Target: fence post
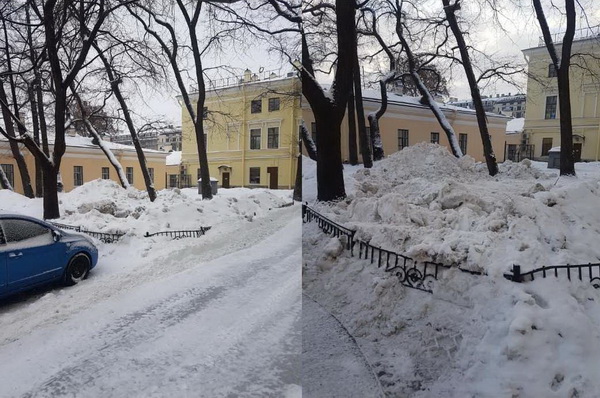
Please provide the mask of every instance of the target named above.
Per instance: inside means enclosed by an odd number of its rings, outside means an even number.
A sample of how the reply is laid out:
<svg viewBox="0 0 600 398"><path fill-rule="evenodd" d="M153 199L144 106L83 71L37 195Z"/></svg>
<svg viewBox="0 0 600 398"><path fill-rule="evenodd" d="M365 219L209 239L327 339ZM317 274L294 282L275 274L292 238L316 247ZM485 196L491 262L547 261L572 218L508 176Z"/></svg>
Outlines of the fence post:
<svg viewBox="0 0 600 398"><path fill-rule="evenodd" d="M523 280L523 278L521 274L521 270L519 265L513 265L513 281L516 282L521 283Z"/></svg>

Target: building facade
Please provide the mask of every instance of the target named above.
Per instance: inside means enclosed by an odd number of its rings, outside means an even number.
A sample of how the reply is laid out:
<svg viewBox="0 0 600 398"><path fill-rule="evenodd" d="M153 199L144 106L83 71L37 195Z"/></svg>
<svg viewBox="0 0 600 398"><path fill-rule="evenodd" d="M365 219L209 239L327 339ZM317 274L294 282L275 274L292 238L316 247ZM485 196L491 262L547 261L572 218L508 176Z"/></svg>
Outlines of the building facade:
<svg viewBox="0 0 600 398"><path fill-rule="evenodd" d="M167 151L181 151L182 147L182 131L181 126L168 125L166 126L149 129L138 134L138 139L142 148L154 150ZM120 134L111 137L111 141L117 143L125 145L133 145L132 139L130 134Z"/></svg>
<svg viewBox="0 0 600 398"><path fill-rule="evenodd" d="M388 93L388 109L379 122L385 156L421 142L429 142L449 147L448 139L429 107L422 105L417 97L402 96ZM478 161L485 161L483 154L483 147L476 118L475 111L455 106L439 104L447 119L454 129L462 151ZM488 114L488 125L496 158L501 161L504 155L506 123L510 118L504 115ZM363 93L363 102L366 114L376 111L381 106L380 93L366 89ZM341 140L343 161L349 161L349 132L346 114L341 126L342 134ZM314 139L318 133L310 107L305 102L304 107L304 120ZM359 161L361 157L359 152Z"/></svg>
<svg viewBox="0 0 600 398"><path fill-rule="evenodd" d="M87 182L97 179L108 179L118 182L117 172L97 145L92 144L91 138L66 136L67 148L61 162L60 179L63 185L63 190L68 191ZM121 164L131 185L140 190L145 190L145 185L135 148L113 143L107 143L115 156ZM22 194L24 193L18 168L7 140L0 139L0 165L9 179L15 191ZM168 153L160 151L145 150L146 159L150 173L154 178L154 185L157 190L164 189L167 183L166 164L166 157ZM35 159L28 150L23 147L21 150L25 158L33 185L35 190ZM52 144L49 148L52 152Z"/></svg>
<svg viewBox="0 0 600 398"><path fill-rule="evenodd" d="M579 54L572 57L570 72L570 87L573 133L573 148L576 161L600 160L600 76L600 39L598 26L594 29L584 29L579 31L573 44L572 54ZM527 143L535 146L534 159L546 160L551 148L560 146L560 134L557 77L546 48L541 41L538 47L523 50L527 60L529 74L527 90L527 108L523 136ZM557 51L560 55L561 45L557 43Z"/></svg>
<svg viewBox="0 0 600 398"><path fill-rule="evenodd" d="M289 189L294 187L297 166L298 146L298 131L301 118L300 95L301 88L299 79L292 72L282 76L272 72L264 73L260 76L247 70L243 78L215 83L207 90L204 113L204 127L210 175L218 180L221 187L261 187ZM200 175L196 136L189 114L182 103L182 154L180 180L187 180L188 185L196 185ZM191 100L196 101L196 95Z"/></svg>

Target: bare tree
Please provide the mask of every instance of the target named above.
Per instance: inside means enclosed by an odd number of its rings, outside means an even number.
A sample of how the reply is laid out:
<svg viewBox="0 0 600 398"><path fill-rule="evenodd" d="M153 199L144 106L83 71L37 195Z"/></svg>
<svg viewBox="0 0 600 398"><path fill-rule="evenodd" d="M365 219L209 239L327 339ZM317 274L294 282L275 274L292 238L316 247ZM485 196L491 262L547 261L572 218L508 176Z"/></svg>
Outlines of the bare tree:
<svg viewBox="0 0 600 398"><path fill-rule="evenodd" d="M483 150L489 174L494 177L498 172L498 167L496 157L493 151L491 140L487 123L487 119L477 79L474 72L470 56L463 32L460 28L456 13L461 7L460 0L456 0L452 3L448 0L442 0L447 23L452 31L456 41L459 50L462 63L470 89L471 95L476 112L477 119L483 146Z"/></svg>
<svg viewBox="0 0 600 398"><path fill-rule="evenodd" d="M541 2L540 0L533 0L534 9L542 32L545 45L547 49L553 65L557 73L559 110L560 116L561 149L560 154L560 175L575 175L575 164L573 150L572 111L571 110L569 73L571 62L571 51L575 33L576 23L576 9L574 0L565 0L566 30L562 39L562 43L560 49L561 53L559 58L557 49L552 37Z"/></svg>

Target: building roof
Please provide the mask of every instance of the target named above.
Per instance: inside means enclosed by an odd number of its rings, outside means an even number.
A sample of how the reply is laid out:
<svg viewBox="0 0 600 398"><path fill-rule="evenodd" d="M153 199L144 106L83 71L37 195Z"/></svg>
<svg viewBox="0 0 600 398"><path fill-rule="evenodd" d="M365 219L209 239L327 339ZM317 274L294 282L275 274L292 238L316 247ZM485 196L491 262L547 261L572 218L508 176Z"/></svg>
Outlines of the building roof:
<svg viewBox="0 0 600 398"><path fill-rule="evenodd" d="M98 145L92 143L92 137L72 136L66 135L65 137L66 147L93 148L99 148ZM135 147L130 145L125 145L109 141L103 140L103 141L108 148L112 150L131 151L135 151ZM143 148L144 152L148 153L167 154L167 152L163 151L147 149ZM49 135L48 141L51 146L54 142L54 137ZM0 141L9 141L4 136L0 136Z"/></svg>

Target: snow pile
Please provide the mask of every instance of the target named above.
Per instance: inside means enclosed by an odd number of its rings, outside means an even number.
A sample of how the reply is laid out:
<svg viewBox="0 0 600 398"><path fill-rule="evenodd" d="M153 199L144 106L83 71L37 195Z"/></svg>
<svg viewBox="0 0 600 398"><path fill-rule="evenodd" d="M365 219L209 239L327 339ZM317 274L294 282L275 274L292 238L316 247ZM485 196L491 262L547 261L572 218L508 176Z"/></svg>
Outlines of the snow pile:
<svg viewBox="0 0 600 398"><path fill-rule="evenodd" d="M387 394L391 396L431 397L597 397L600 386L596 366L600 358L600 293L586 281L548 278L521 284L509 282L501 275L516 263L525 270L553 264L600 262L600 248L597 242L600 231L600 170L597 164L578 164L579 178L557 178L556 171L546 172L538 162L504 163L496 177L490 177L484 165L476 164L470 159L455 159L443 149L430 143L407 148L379 162L370 170L361 170L346 178L347 183L356 183L356 192L337 204L316 204L317 210L337 221L358 231L356 238L424 260L432 260L487 272L488 276L473 276L454 269L443 272L431 295L404 287L394 277L366 261L332 250L337 239L324 238L314 224L305 225L303 240L304 286L308 293L340 319L355 337L374 367Z"/></svg>

